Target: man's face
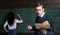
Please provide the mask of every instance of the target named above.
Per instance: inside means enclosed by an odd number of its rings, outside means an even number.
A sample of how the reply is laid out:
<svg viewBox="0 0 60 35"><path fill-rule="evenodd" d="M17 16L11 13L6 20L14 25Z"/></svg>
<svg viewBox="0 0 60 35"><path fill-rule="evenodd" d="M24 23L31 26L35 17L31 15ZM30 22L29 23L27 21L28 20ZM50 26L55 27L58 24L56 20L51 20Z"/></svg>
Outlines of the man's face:
<svg viewBox="0 0 60 35"><path fill-rule="evenodd" d="M36 9L36 13L40 15L44 12L44 8L41 7L43 6L37 6Z"/></svg>

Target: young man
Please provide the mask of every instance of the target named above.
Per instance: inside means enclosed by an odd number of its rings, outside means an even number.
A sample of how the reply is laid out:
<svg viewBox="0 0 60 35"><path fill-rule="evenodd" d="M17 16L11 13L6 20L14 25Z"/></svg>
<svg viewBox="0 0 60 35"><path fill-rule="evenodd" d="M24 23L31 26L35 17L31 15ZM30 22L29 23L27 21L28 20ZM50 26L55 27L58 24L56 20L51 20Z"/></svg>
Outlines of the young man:
<svg viewBox="0 0 60 35"><path fill-rule="evenodd" d="M28 31L29 30L34 30L35 31L35 35L54 35L54 30L53 23L51 19L46 13L45 11L44 13L44 8L42 4L38 3L37 3L35 7L36 7L37 18L36 19L35 23L42 23L47 20L48 21L50 25L50 29L40 28L41 29L36 29L35 26L29 26L31 25L27 26Z"/></svg>

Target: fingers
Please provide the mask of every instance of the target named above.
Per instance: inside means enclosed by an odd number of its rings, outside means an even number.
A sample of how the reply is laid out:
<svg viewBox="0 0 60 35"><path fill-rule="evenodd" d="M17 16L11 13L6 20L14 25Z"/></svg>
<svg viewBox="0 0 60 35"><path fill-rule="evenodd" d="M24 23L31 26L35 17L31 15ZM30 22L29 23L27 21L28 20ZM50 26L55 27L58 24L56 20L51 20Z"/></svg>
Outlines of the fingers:
<svg viewBox="0 0 60 35"><path fill-rule="evenodd" d="M21 19L22 21L21 15L19 14L17 14L20 20Z"/></svg>
<svg viewBox="0 0 60 35"><path fill-rule="evenodd" d="M20 18L20 14L16 14L19 16Z"/></svg>
<svg viewBox="0 0 60 35"><path fill-rule="evenodd" d="M27 28L28 30L32 30L32 26L28 25Z"/></svg>

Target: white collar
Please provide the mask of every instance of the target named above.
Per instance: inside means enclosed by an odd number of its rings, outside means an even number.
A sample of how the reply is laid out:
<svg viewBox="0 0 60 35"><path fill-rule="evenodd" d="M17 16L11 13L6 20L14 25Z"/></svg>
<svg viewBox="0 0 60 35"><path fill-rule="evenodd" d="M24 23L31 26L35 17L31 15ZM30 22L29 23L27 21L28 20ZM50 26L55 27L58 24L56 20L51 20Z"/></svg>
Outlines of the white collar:
<svg viewBox="0 0 60 35"><path fill-rule="evenodd" d="M45 13L44 11L41 15L41 17L43 17Z"/></svg>

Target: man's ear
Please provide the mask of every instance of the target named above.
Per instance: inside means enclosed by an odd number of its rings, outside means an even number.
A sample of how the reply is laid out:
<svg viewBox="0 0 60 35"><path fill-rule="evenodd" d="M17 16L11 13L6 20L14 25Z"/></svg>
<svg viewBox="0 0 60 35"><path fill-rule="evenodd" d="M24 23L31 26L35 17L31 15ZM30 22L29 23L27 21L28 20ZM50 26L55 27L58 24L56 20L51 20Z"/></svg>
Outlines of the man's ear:
<svg viewBox="0 0 60 35"><path fill-rule="evenodd" d="M43 10L45 10L44 7Z"/></svg>
<svg viewBox="0 0 60 35"><path fill-rule="evenodd" d="M45 10L43 7L43 12Z"/></svg>

